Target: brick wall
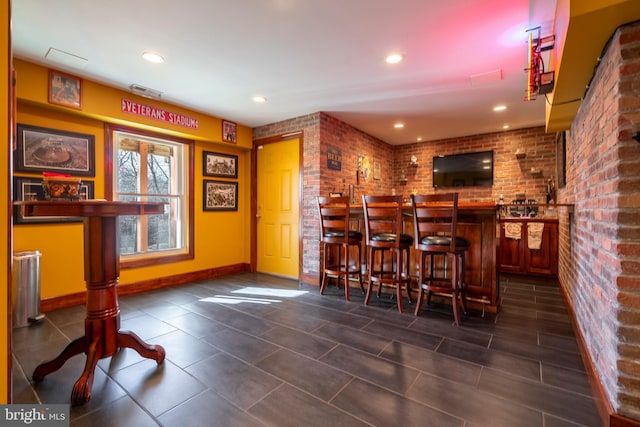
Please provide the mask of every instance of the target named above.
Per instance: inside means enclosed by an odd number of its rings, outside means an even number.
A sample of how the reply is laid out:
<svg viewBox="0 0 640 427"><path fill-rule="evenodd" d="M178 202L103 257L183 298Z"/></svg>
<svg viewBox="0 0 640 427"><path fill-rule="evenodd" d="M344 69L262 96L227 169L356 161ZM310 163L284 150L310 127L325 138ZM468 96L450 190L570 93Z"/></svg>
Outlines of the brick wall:
<svg viewBox="0 0 640 427"><path fill-rule="evenodd" d="M640 22L621 28L616 32L604 54L572 126L567 143L567 187L559 192L560 201L575 203L575 212L571 227L571 240L563 243L561 250L560 281L568 294L577 319L580 332L586 343L593 363L612 407L620 415L640 421L640 144L631 138L640 128Z"/></svg>
<svg viewBox="0 0 640 427"><path fill-rule="evenodd" d="M486 151L494 151L494 185L490 187L464 187L456 188L462 200L485 201L497 201L501 193L509 203L517 192L525 192L527 199L534 199L541 203L546 203L545 192L548 178L552 178L557 182L555 146L556 134L546 134L543 127L510 131L397 146L394 151L394 167L395 187L405 195L409 195L413 190L423 193L433 193L432 164L433 156ZM418 157L418 167L410 166L411 155ZM527 155L519 160L515 154L518 148ZM404 171L408 182L398 181ZM538 169L541 173L531 174L531 168Z"/></svg>
<svg viewBox="0 0 640 427"><path fill-rule="evenodd" d="M333 191L349 194L349 185L353 185L354 199L360 204L362 194L390 194L393 183L393 158L393 150L392 146L322 112L321 119L321 189L321 194L326 196ZM371 173L367 182L362 175L357 179L359 158L364 156L368 158L371 169L377 162L380 166L380 179L375 178ZM342 165L340 171L329 169L327 165L326 156L329 146L341 150L342 156Z"/></svg>

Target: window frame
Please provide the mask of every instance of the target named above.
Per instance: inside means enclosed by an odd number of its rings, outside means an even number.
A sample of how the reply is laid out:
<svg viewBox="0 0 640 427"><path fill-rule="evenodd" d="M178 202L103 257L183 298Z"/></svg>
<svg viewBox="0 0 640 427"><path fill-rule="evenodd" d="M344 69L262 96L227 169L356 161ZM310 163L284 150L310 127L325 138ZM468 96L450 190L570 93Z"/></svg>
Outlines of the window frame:
<svg viewBox="0 0 640 427"><path fill-rule="evenodd" d="M148 256L132 259L120 258L120 269L126 269L142 267L153 265L174 263L195 258L194 247L194 173L195 141L161 133L126 126L106 123L105 126L104 151L105 181L105 198L113 201L114 193L113 183L114 175L113 167L114 163L114 132L125 132L153 138L162 139L177 143L184 144L187 152L185 154L186 163L185 168L187 192L186 198L187 208L186 220L188 224L186 232L186 252L178 254L163 254L163 252L157 252L157 256Z"/></svg>

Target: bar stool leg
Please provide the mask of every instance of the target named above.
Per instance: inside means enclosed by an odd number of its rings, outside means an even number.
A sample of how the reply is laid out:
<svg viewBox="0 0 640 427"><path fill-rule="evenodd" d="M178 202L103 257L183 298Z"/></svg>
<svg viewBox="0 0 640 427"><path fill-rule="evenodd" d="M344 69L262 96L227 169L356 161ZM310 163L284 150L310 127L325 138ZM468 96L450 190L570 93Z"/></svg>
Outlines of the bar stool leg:
<svg viewBox="0 0 640 427"><path fill-rule="evenodd" d="M380 268L378 273L379 273L381 277L384 275L384 270L385 266L384 259L385 250L383 249L378 251L380 254ZM380 282L379 281L378 286L377 297L379 298L381 297L382 283Z"/></svg>
<svg viewBox="0 0 640 427"><path fill-rule="evenodd" d="M424 290L423 286L424 276L424 265L426 258L426 253L422 252L421 251L419 263L418 282L418 293L416 305L414 313L416 316L420 313L422 306L423 302Z"/></svg>
<svg viewBox="0 0 640 427"><path fill-rule="evenodd" d="M454 256L452 274L453 285L452 286L452 305L454 314L454 318L456 325L460 325L460 316L458 304L459 292L459 282L458 284L459 276L459 257L456 253Z"/></svg>
<svg viewBox="0 0 640 427"><path fill-rule="evenodd" d="M411 262L410 257L410 249L406 249L405 251L404 249L405 263L405 273L407 281L406 286L408 297L409 302L413 304L413 300L411 294L411 283L410 262Z"/></svg>
<svg viewBox="0 0 640 427"><path fill-rule="evenodd" d="M363 280L362 275L363 277L362 267L361 248L362 250L361 244L357 244L357 260L356 267L358 271L358 280L360 288L364 295L365 291L363 284Z"/></svg>
<svg viewBox="0 0 640 427"><path fill-rule="evenodd" d="M458 280L461 303L462 308L465 315L467 314L466 297L466 287L464 282L465 262L465 253L463 252L458 254L459 258L459 263L460 269L458 275Z"/></svg>
<svg viewBox="0 0 640 427"><path fill-rule="evenodd" d="M349 279L349 248L348 244L344 244L340 246L343 253L344 251L344 274L343 274L345 283L345 297L347 301L350 301L350 297L349 290L350 292ZM340 277L338 279L338 286L339 288ZM341 263L340 256L338 262ZM343 265L339 264L341 266Z"/></svg>
<svg viewBox="0 0 640 427"><path fill-rule="evenodd" d="M429 284L432 284L435 278L435 255L433 254L429 254L430 259L429 264L429 270L430 268L429 277ZM427 305L430 305L431 300L431 296L432 294L430 290L428 290L427 293ZM446 254L445 256L445 266L446 264ZM423 257L427 255L423 253Z"/></svg>
<svg viewBox="0 0 640 427"><path fill-rule="evenodd" d="M402 258L403 258L403 249L395 250L395 259L396 269L395 267L396 292L397 304L399 312L403 313L402 294L402 275L404 263Z"/></svg>
<svg viewBox="0 0 640 427"><path fill-rule="evenodd" d="M325 290L327 277L328 276L327 271L327 262L328 256L327 251L329 250L329 246L325 243L323 243L323 249L324 247L323 256L322 277L321 281L320 294L323 295Z"/></svg>

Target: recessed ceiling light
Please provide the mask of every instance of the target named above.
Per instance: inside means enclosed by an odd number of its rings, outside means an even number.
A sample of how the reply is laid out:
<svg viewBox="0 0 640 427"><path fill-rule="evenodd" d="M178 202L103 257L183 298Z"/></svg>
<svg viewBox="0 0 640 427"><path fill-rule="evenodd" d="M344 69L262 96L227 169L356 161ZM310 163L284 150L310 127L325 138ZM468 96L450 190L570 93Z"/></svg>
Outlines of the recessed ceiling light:
<svg viewBox="0 0 640 427"><path fill-rule="evenodd" d="M164 58L160 55L156 53L148 51L147 51L142 54L144 59L150 62L155 63L162 63L164 62Z"/></svg>
<svg viewBox="0 0 640 427"><path fill-rule="evenodd" d="M422 137L417 137L417 141L420 142L422 141Z"/></svg>
<svg viewBox="0 0 640 427"><path fill-rule="evenodd" d="M503 129L508 129L511 127L507 124L505 124L504 126L503 124Z"/></svg>
<svg viewBox="0 0 640 427"><path fill-rule="evenodd" d="M395 125L394 123L394 128L399 129L403 128L404 126L404 124L402 123L396 123Z"/></svg>
<svg viewBox="0 0 640 427"><path fill-rule="evenodd" d="M264 103L266 102L266 98L262 96L255 96L251 99L256 103Z"/></svg>
<svg viewBox="0 0 640 427"><path fill-rule="evenodd" d="M507 109L507 106L505 105L498 105L493 108L493 111L497 112L499 111L503 111Z"/></svg>
<svg viewBox="0 0 640 427"><path fill-rule="evenodd" d="M403 56L402 54L394 53L396 54L391 54L386 57L385 60L387 63L392 64L396 64L402 61L403 60Z"/></svg>

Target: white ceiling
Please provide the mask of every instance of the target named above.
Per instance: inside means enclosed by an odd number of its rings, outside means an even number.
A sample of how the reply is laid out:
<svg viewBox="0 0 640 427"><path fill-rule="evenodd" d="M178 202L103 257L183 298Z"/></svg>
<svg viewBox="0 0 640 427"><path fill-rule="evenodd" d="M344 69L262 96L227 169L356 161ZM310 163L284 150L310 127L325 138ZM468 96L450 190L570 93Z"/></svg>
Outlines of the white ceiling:
<svg viewBox="0 0 640 427"><path fill-rule="evenodd" d="M414 143L419 136L423 141L501 131L505 123L512 129L543 125L545 121L544 97L525 102L528 29L541 26L542 37L552 32L556 0L131 0L89 1L85 0L14 0L12 6L12 33L14 56L125 90L133 83L160 91L164 101L254 127L308 114L323 111L391 144ZM51 48L86 59L73 67L44 58ZM165 64L151 64L140 57L147 49L164 55ZM385 55L400 51L407 59L392 67L384 62ZM266 104L255 104L251 99L255 94L267 97ZM509 108L500 114L491 111L496 104L506 104ZM405 129L393 129L394 122L405 122Z"/></svg>

